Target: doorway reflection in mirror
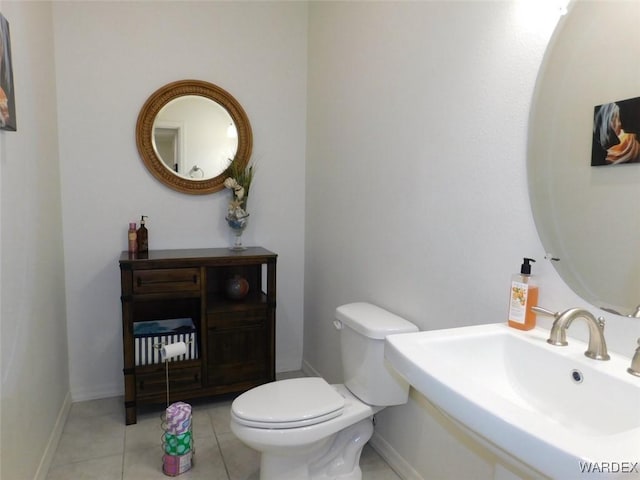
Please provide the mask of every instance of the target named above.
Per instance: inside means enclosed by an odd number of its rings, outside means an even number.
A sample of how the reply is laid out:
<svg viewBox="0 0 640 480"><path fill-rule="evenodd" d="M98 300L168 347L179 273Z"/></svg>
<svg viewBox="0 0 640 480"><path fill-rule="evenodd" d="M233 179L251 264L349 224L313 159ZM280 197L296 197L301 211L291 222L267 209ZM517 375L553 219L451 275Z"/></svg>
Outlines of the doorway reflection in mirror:
<svg viewBox="0 0 640 480"><path fill-rule="evenodd" d="M185 178L203 179L204 176L192 176L197 165L199 173L206 172L209 178L219 175L229 166L229 159L234 158L238 147L237 131L229 112L222 106L210 99L196 95L185 95L169 102L160 110L154 122L153 130L156 153L166 167ZM230 127L235 131L235 135L229 135Z"/></svg>

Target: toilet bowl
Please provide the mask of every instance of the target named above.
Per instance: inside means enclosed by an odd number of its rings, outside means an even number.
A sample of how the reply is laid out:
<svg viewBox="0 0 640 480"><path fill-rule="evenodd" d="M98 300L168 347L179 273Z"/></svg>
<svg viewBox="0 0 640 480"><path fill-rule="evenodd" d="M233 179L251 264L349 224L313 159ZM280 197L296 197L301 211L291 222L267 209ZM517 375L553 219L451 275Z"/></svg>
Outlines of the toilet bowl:
<svg viewBox="0 0 640 480"><path fill-rule="evenodd" d="M384 338L389 334L417 331L417 326L385 310L367 303L354 303L337 307L335 327L341 331L342 360L346 384L331 385L320 377L307 377L276 381L252 389L235 398L231 410L231 431L245 444L261 453L260 480L361 480L362 475L359 464L362 449L373 434L373 415L387 406L407 403L409 385L384 363Z"/></svg>
<svg viewBox="0 0 640 480"><path fill-rule="evenodd" d="M373 407L362 402L347 390L344 385L329 385L324 379L317 377L306 377L275 382L250 390L251 395L241 399L240 405L236 402L232 410L231 430L243 443L261 453L261 480L282 479L300 480L334 478L359 480L362 475L354 471L358 467L361 450L373 433L372 416L384 407ZM282 412L286 411L288 405L293 406L287 420L282 417L272 421L267 420L262 424L246 416L246 403L255 401L265 405L274 405L273 400L277 401ZM310 394L317 394L331 400L327 405L327 412L312 416L304 411L304 401L310 398ZM279 388L287 394L294 394L281 400L276 399ZM311 401L318 406L317 397ZM266 403L261 403L262 398L269 399ZM296 395L301 398L296 402Z"/></svg>

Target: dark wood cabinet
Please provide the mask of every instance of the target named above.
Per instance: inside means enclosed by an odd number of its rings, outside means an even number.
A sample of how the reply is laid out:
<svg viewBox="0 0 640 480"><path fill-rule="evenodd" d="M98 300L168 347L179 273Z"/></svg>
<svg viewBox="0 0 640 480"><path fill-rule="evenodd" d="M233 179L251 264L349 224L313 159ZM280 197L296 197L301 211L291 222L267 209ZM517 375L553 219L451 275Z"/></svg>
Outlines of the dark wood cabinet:
<svg viewBox="0 0 640 480"><path fill-rule="evenodd" d="M197 344L198 358L169 362L169 402L240 392L275 379L276 254L260 247L252 247L242 251L231 251L225 248L173 250L157 250L142 254L122 253L120 257L125 399L126 424L136 423L138 405L167 402L166 364L136 365L134 326L136 322L159 321L180 318L191 318L195 327L194 340ZM237 274L247 280L249 287L247 295L239 300L230 299L227 293L227 282Z"/></svg>

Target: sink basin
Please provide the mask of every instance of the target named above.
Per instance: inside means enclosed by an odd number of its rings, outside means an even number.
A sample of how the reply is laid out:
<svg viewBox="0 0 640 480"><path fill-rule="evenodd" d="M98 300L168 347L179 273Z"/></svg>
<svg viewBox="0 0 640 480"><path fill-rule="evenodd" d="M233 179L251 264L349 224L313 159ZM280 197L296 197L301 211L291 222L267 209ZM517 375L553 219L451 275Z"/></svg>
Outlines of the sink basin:
<svg viewBox="0 0 640 480"><path fill-rule="evenodd" d="M600 472L609 478L640 478L640 379L625 372L631 360L612 353L610 361L595 361L584 356L585 343L570 338L568 347L547 345L548 331L538 328L525 332L509 328L505 323L466 327L404 334L390 335L385 339L385 356L392 366L416 389L453 420L468 429L494 450L505 452L534 470L552 478L567 479L579 477L589 471L588 478L596 478Z"/></svg>

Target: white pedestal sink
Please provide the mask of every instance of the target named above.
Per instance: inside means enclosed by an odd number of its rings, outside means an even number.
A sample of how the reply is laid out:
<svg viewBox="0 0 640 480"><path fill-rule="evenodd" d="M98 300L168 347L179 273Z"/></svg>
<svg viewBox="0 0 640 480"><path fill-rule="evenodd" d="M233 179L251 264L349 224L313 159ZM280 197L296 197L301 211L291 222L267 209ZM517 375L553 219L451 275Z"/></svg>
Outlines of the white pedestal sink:
<svg viewBox="0 0 640 480"><path fill-rule="evenodd" d="M570 338L568 346L558 347L547 344L548 331L538 328L525 332L509 328L505 323L474 326L387 336L385 346L385 356L392 366L414 387L445 413L489 444L548 477L561 480L579 478L622 478L630 480L640 478L640 379L625 372L631 359L613 353L610 361L595 361L584 356L585 343Z"/></svg>

